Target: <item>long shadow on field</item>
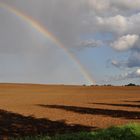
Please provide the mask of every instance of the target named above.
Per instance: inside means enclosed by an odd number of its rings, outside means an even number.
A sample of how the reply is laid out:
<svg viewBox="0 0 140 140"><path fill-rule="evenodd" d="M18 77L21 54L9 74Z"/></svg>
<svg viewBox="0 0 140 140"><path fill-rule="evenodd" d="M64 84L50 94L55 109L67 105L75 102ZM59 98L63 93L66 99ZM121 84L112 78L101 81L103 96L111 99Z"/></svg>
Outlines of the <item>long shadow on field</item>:
<svg viewBox="0 0 140 140"><path fill-rule="evenodd" d="M41 118L43 119L38 119L32 116L25 116L15 113L9 112L2 110L0 110L0 140L4 139L4 137L14 137L29 136L33 136L41 134L51 135L55 135L55 134L72 132L81 131L88 131L93 130L93 127L89 127L80 125L69 125L64 122L66 121L52 121L47 119Z"/></svg>
<svg viewBox="0 0 140 140"><path fill-rule="evenodd" d="M132 107L136 108L140 108L140 105L130 104L116 104L102 103L91 103L93 104L102 105L115 106L125 107L129 107L134 108Z"/></svg>
<svg viewBox="0 0 140 140"><path fill-rule="evenodd" d="M71 111L76 113L85 114L100 115L109 116L117 118L121 118L132 119L140 119L140 112L135 111L131 111L117 110L104 109L96 108L79 107L73 106L57 105L56 105L37 105L39 106L48 108L61 109L68 111Z"/></svg>

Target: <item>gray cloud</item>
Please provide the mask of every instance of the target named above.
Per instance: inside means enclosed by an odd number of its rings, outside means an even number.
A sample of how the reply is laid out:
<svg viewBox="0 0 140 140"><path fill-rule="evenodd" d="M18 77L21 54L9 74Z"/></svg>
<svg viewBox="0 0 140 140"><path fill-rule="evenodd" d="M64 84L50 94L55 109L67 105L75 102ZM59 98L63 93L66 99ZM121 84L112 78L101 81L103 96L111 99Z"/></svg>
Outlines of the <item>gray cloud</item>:
<svg viewBox="0 0 140 140"><path fill-rule="evenodd" d="M127 72L119 75L115 77L110 78L112 79L117 80L123 80L136 78L140 78L140 69L136 69L135 71Z"/></svg>
<svg viewBox="0 0 140 140"><path fill-rule="evenodd" d="M112 60L111 63L112 65L118 68L131 68L136 67L136 68L140 67L140 52L132 52L128 59L124 61L125 60L118 61L120 60Z"/></svg>
<svg viewBox="0 0 140 140"><path fill-rule="evenodd" d="M104 15L112 15L120 13L123 14L127 15L132 13L136 11L139 11L140 7L140 2L139 0L135 0L135 2L133 2L130 0L116 0L118 1L114 0L87 0L92 8L93 8L96 13ZM110 11L112 12L109 12Z"/></svg>
<svg viewBox="0 0 140 140"><path fill-rule="evenodd" d="M12 0L14 1L6 0L0 0L7 3L11 5L13 5L25 13L38 20L52 32L65 46L70 47L75 47L81 40L80 36L87 34L87 33L106 32L112 32L115 34L121 33L121 35L126 34L137 34L140 32L139 28L140 20L140 14L135 12L136 10L140 8L140 4L139 0L138 0L134 3L129 4L129 0L120 1L112 0L84 0L74 1L72 2L68 0L58 0L60 1L52 0L53 1L45 0L29 0L31 1L25 0L24 1L18 0ZM130 14L127 10L134 10L134 12ZM124 11L125 14L121 14L123 13L120 11ZM109 14L111 13L115 13L113 15ZM32 5L32 9L30 5Z"/></svg>
<svg viewBox="0 0 140 140"><path fill-rule="evenodd" d="M131 54L128 60L128 62L127 66L131 68L132 67L140 67L140 52L135 52Z"/></svg>
<svg viewBox="0 0 140 140"><path fill-rule="evenodd" d="M111 63L112 65L118 68L123 68L127 66L127 62L126 61L122 62L123 61L112 60Z"/></svg>

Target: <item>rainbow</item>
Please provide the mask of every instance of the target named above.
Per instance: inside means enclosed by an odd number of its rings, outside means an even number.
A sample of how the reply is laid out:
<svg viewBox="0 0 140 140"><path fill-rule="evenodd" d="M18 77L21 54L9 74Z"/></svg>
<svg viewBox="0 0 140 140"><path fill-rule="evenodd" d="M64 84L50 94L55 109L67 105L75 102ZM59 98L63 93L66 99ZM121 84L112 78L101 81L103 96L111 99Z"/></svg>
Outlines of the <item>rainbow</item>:
<svg viewBox="0 0 140 140"><path fill-rule="evenodd" d="M46 27L43 27L43 25L31 17L21 12L14 7L8 5L4 3L0 3L0 7L5 9L7 10L11 13L15 15L23 20L33 28L40 33L45 37L50 39L53 42L58 45L59 48L63 49L66 54L75 62L79 69L82 74L87 81L88 79L89 84L94 84L96 83L91 77L93 76L90 76L90 75L87 71L80 63L72 53L65 47L64 46L54 35L50 32L49 31Z"/></svg>

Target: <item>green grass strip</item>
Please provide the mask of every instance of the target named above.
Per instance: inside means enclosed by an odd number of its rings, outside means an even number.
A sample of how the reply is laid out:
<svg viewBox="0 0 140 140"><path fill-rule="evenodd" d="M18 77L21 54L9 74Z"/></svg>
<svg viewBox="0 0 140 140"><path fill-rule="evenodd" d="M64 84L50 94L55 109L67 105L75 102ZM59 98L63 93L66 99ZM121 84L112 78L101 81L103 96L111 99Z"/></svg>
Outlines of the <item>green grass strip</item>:
<svg viewBox="0 0 140 140"><path fill-rule="evenodd" d="M97 131L89 132L82 132L69 134L57 135L52 137L46 136L27 137L23 138L9 139L12 140L140 140L140 124L133 123L135 124L129 124L124 126L110 127L110 128Z"/></svg>

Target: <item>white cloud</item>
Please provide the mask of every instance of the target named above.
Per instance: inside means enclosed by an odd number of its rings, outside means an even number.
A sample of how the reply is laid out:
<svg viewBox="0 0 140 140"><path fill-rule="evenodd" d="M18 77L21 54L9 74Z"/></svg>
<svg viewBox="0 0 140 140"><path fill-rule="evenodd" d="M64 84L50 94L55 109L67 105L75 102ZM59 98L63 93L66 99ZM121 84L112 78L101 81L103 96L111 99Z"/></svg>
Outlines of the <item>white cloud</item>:
<svg viewBox="0 0 140 140"><path fill-rule="evenodd" d="M118 61L114 60L113 59L111 63L116 66L118 65Z"/></svg>
<svg viewBox="0 0 140 140"><path fill-rule="evenodd" d="M120 15L117 15L113 17L96 17L97 27L98 25L100 29L101 27L100 31L102 29L104 31L111 31L117 33L121 33L126 31L127 27L127 20L125 19L126 18Z"/></svg>
<svg viewBox="0 0 140 140"><path fill-rule="evenodd" d="M134 47L135 47L136 42L138 41L139 37L138 35L129 35L128 33L128 35L120 37L118 40L111 44L112 47L118 51L125 51L130 49Z"/></svg>
<svg viewBox="0 0 140 140"><path fill-rule="evenodd" d="M99 47L103 45L103 42L100 40L88 39L90 40L82 40L79 45L79 46L84 47Z"/></svg>
<svg viewBox="0 0 140 140"><path fill-rule="evenodd" d="M96 18L92 18L92 20L90 20L91 24L95 24L96 26L96 28L94 29L101 31L101 32L103 31L108 32L112 32L114 34L119 35L117 36L128 34L139 34L140 32L139 23L140 25L140 13L135 13L133 14L128 16L128 15L126 16L118 14L119 15L109 16L100 16L96 15Z"/></svg>

